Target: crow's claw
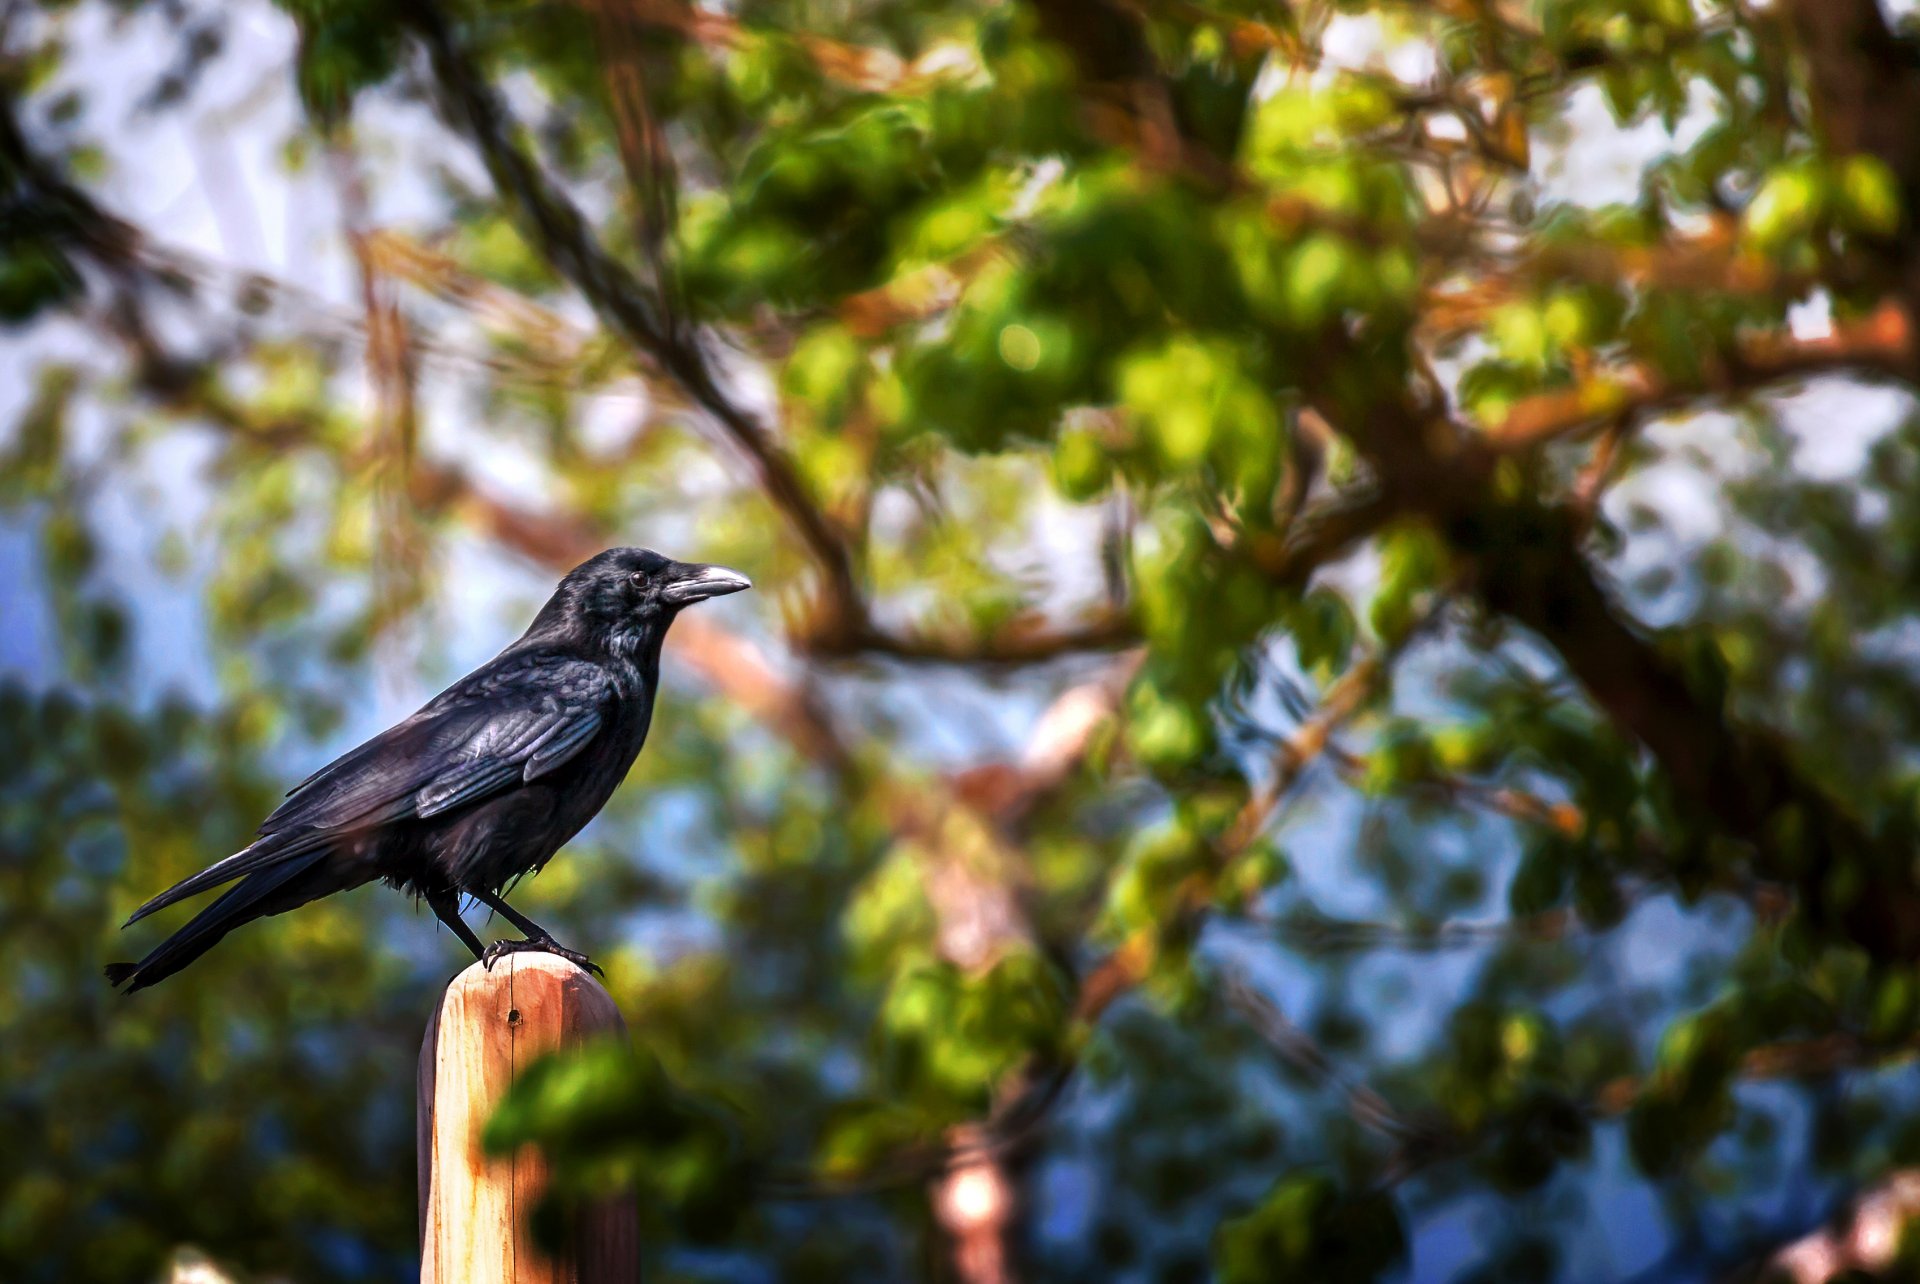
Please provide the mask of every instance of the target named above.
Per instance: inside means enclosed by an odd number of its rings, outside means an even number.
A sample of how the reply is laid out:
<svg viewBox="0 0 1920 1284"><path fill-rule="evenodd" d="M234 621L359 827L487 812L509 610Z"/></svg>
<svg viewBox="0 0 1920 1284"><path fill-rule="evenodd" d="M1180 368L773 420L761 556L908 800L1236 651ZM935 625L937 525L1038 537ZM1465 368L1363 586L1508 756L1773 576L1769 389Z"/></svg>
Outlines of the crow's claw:
<svg viewBox="0 0 1920 1284"><path fill-rule="evenodd" d="M520 939L503 939L492 942L481 955L480 962L489 973L496 961L508 954L531 951L551 954L560 957L597 976L604 976L603 970L586 955L559 945L551 936L541 935Z"/></svg>

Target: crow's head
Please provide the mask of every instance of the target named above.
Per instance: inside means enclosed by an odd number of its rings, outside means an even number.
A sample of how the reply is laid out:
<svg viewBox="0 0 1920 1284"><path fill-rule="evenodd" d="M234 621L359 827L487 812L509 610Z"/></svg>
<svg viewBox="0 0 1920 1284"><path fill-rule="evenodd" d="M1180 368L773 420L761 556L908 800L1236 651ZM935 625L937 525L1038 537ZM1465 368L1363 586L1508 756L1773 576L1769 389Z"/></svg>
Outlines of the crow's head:
<svg viewBox="0 0 1920 1284"><path fill-rule="evenodd" d="M746 576L719 566L678 562L645 548L616 548L602 552L569 572L536 620L530 633L558 632L629 655L657 644L680 609L703 599L741 591L752 586Z"/></svg>

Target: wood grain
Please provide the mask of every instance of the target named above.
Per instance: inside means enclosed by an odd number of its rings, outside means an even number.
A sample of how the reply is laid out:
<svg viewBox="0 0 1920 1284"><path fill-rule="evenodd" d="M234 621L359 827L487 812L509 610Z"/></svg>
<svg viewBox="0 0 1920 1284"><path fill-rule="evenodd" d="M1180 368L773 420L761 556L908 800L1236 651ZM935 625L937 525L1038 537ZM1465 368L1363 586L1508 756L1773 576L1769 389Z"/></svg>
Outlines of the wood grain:
<svg viewBox="0 0 1920 1284"><path fill-rule="evenodd" d="M599 1036L625 1033L625 1024L609 995L590 974L558 956L531 952L504 956L490 972L477 963L453 979L429 1023L419 1064L417 1129L423 1284L636 1284L639 1279L637 1211L631 1199L610 1200L582 1218L576 1240L558 1259L542 1252L529 1239L526 1217L544 1190L546 1171L538 1152L529 1147L510 1156L487 1156L480 1142L488 1119L518 1074L544 1052Z"/></svg>

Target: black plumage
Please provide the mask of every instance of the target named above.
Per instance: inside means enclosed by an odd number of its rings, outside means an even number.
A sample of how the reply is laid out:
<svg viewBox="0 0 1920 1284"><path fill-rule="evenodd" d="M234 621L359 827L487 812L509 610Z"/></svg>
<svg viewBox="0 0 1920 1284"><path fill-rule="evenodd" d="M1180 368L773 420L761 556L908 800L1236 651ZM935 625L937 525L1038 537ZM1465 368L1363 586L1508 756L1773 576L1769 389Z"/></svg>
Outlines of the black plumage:
<svg viewBox="0 0 1920 1284"><path fill-rule="evenodd" d="M421 898L476 955L487 960L514 949L543 949L586 963L501 899L508 883L538 869L600 810L629 769L646 739L657 689L662 642L675 615L692 602L750 587L746 578L723 568L676 562L644 548L606 550L571 571L520 639L396 726L338 758L295 787L248 847L156 896L132 914L129 924L173 903L230 882L234 885L136 964L111 964L106 975L130 993L178 972L241 924L379 879ZM484 948L458 912L463 894L498 912L527 937Z"/></svg>

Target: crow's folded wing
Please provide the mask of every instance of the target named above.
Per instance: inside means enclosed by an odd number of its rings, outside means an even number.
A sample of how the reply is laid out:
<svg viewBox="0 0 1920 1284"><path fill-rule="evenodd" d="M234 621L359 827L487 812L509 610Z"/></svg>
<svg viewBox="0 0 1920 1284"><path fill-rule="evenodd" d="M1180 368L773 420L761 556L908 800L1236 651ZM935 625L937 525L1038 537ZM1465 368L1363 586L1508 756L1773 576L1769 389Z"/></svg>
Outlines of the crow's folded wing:
<svg viewBox="0 0 1920 1284"><path fill-rule="evenodd" d="M446 692L409 719L340 758L298 786L259 829L264 836L295 830L350 830L399 819L441 815L553 770L573 757L602 731L614 691L607 671L590 661L563 657L530 657L483 669Z"/></svg>
<svg viewBox="0 0 1920 1284"><path fill-rule="evenodd" d="M549 655L516 657L492 663L456 684L410 718L339 758L294 788L284 803L259 828L260 837L247 848L190 877L138 908L129 923L175 902L249 874L307 857L339 834L397 820L438 816L549 772L572 758L602 731L614 693L611 676L591 661Z"/></svg>

